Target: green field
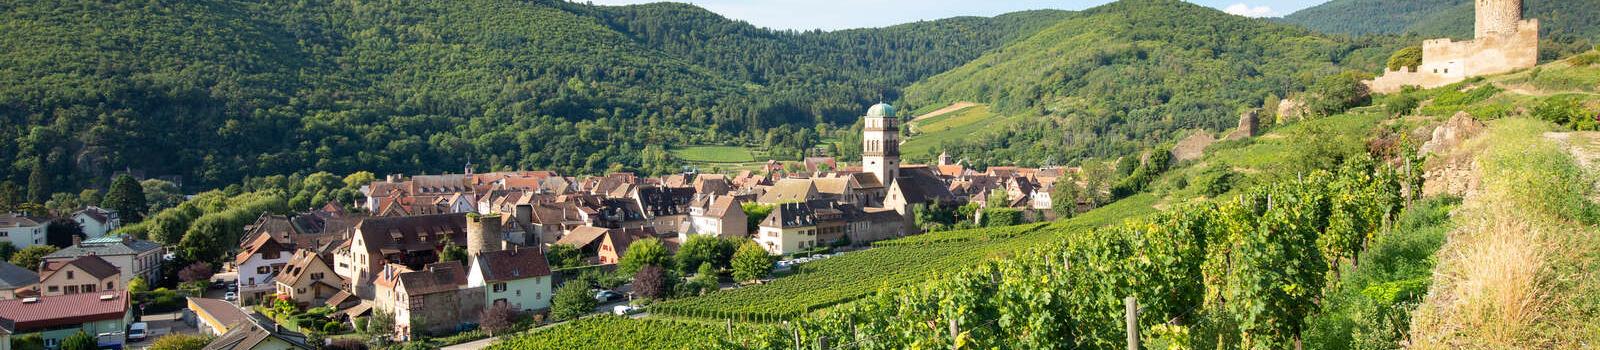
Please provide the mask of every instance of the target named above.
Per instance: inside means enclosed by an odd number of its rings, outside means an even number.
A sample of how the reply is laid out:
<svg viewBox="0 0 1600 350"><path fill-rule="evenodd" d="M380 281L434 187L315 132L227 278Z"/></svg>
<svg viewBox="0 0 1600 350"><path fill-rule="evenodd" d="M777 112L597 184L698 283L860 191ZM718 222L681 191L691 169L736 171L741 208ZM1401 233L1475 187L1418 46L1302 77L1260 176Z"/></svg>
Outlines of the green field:
<svg viewBox="0 0 1600 350"><path fill-rule="evenodd" d="M756 161L755 152L748 148L737 146L689 146L687 147L677 148L670 151L674 157L690 162L717 163L746 163Z"/></svg>
<svg viewBox="0 0 1600 350"><path fill-rule="evenodd" d="M913 122L917 134L911 137L901 146L902 154L915 157L927 155L944 140L954 138L970 137L972 135L1006 127L1016 117L997 115L991 112L990 107L986 105L978 105L957 111L918 121Z"/></svg>

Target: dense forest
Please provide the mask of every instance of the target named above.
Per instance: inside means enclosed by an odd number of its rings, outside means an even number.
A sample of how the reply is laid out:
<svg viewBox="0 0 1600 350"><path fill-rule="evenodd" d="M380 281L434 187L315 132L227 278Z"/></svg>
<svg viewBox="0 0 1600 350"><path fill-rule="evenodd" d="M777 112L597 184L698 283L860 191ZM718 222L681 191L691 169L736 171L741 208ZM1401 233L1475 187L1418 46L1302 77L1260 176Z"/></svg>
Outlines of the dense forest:
<svg viewBox="0 0 1600 350"><path fill-rule="evenodd" d="M129 170L149 176L178 176L186 187L200 189L236 183L248 176L326 171L429 172L455 171L471 161L480 169L555 169L570 173L591 173L620 168L654 172L672 170L665 147L695 144L755 144L796 154L817 142L819 122L847 128L868 104L899 99L899 87L967 62L982 53L1069 14L1061 11L1035 11L994 18L957 18L884 28L829 32L772 31L733 21L691 6L668 4L602 7L556 1L467 0L463 1L172 1L3 0L0 9L0 115L0 137L17 141L0 145L0 179L41 194L106 184L114 172Z"/></svg>
<svg viewBox="0 0 1600 350"><path fill-rule="evenodd" d="M1231 15L1210 8L1174 0L1126 0L1092 9L987 54L970 63L907 88L904 101L912 109L964 100L991 104L999 114L1031 116L1009 130L944 142L930 154L943 150L980 164L1058 164L1088 157L1112 157L1131 154L1151 145L1181 138L1180 132L1193 129L1222 130L1234 127L1242 110L1262 107L1300 92L1323 77L1333 76L1348 68L1375 69L1398 45L1394 40L1329 38L1301 28ZM913 159L930 159L932 154L912 155Z"/></svg>
<svg viewBox="0 0 1600 350"><path fill-rule="evenodd" d="M1306 27L1325 33L1348 34L1415 34L1413 41L1420 42L1422 38L1443 37L1470 39L1474 34L1475 5L1473 0L1419 0L1397 1L1375 0L1333 0L1323 4L1302 10L1284 17L1281 21ZM1541 59L1548 61L1574 53L1587 51L1600 36L1600 0L1525 0L1524 17L1541 19Z"/></svg>

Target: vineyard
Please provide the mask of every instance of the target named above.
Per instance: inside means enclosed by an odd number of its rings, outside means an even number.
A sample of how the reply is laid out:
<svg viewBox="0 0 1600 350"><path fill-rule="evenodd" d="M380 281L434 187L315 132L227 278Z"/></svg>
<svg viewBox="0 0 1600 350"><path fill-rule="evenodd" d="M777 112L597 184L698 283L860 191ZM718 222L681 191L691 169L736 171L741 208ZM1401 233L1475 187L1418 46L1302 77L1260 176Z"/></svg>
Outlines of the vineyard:
<svg viewBox="0 0 1600 350"><path fill-rule="evenodd" d="M774 322L796 319L814 311L860 299L878 292L921 282L934 273L950 273L996 258L1001 258L1103 225L1150 212L1154 198L1148 195L1136 195L1069 220L1048 224L1031 224L1008 227L955 231L897 239L872 249L814 262L800 267L796 274L766 284L716 292L707 295L668 301L652 306L652 313L671 316L721 320L730 319L742 322Z"/></svg>
<svg viewBox="0 0 1600 350"><path fill-rule="evenodd" d="M1029 234L1047 225L1040 223L995 228L971 229L929 233L892 240L876 242L872 246L883 247L953 243L975 241L985 241L1015 238L1022 235Z"/></svg>
<svg viewBox="0 0 1600 350"><path fill-rule="evenodd" d="M567 350L660 349L698 349L730 346L737 343L741 346L754 347L748 340L728 339L726 326L711 324L647 319L637 320L608 315L582 319L558 326L545 328L508 337L487 348L491 350L511 349L524 350L554 349ZM761 338L773 338L768 329L756 327L738 326L733 334L748 336L752 339Z"/></svg>
<svg viewBox="0 0 1600 350"><path fill-rule="evenodd" d="M916 286L892 290L799 320L791 330L804 339L826 339L858 349L944 348L1058 349L1065 348L1118 348L1124 345L1122 298L1132 296L1141 303L1140 326L1151 346L1161 344L1183 348L1291 348L1313 313L1329 272L1357 257L1368 238L1378 237L1400 208L1399 177L1386 166L1375 165L1370 158L1357 157L1345 163L1336 174L1320 170L1296 180L1259 187L1231 200L1182 206L1150 217L1077 235L1010 259L991 260Z"/></svg>

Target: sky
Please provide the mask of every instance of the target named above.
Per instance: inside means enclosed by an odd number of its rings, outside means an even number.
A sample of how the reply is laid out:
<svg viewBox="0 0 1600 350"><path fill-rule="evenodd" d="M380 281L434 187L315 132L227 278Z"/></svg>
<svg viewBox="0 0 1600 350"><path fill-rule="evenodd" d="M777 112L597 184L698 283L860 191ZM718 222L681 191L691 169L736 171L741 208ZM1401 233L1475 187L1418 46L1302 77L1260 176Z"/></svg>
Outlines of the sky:
<svg viewBox="0 0 1600 350"><path fill-rule="evenodd" d="M883 26L959 16L989 16L1025 10L1042 9L1080 10L1106 3L1111 0L673 0L692 4L705 8L729 18L747 21L757 26L778 29L808 30L817 29L829 30ZM1221 9L1227 12L1250 17L1279 17L1328 0L1187 0L1192 2ZM619 5L657 2L662 0L579 0L599 5Z"/></svg>

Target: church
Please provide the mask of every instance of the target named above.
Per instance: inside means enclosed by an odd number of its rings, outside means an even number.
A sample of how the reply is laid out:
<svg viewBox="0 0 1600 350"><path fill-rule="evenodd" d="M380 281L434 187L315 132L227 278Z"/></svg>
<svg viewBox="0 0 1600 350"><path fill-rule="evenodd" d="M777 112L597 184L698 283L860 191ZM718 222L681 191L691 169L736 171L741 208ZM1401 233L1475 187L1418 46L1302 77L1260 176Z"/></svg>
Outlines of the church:
<svg viewBox="0 0 1600 350"><path fill-rule="evenodd" d="M887 192L882 202L883 208L892 209L905 218L907 228L916 228L914 206L936 202L948 204L955 204L957 199L950 191L947 184L937 175L935 171L924 165L908 166L903 165L900 158L899 119L896 115L894 106L882 103L870 107L864 119L863 128L862 169L887 187Z"/></svg>

